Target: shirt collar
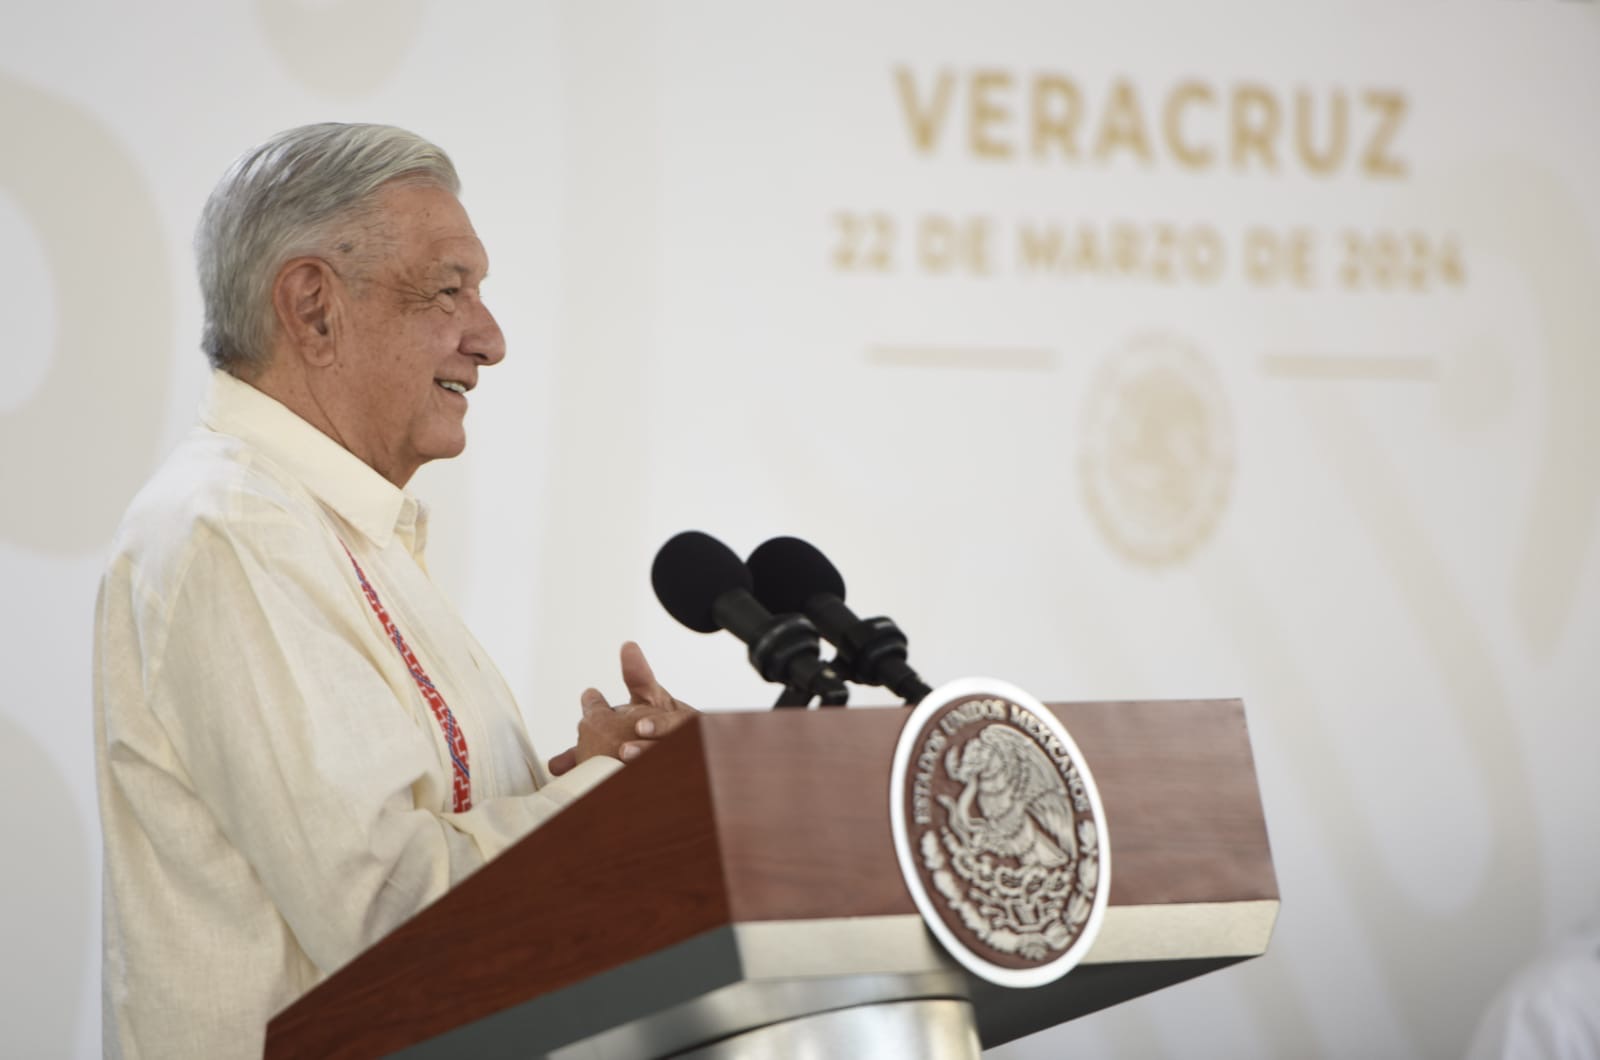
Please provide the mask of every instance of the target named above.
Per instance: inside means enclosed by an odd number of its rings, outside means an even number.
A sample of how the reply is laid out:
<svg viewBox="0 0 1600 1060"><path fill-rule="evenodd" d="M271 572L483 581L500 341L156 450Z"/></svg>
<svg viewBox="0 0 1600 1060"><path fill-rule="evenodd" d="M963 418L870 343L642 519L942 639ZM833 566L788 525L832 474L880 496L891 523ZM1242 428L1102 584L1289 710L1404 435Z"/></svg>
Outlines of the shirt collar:
<svg viewBox="0 0 1600 1060"><path fill-rule="evenodd" d="M426 539L427 510L415 498L393 484L338 443L278 401L225 371L215 370L201 410L201 422L213 431L239 438L257 449L299 482L321 502L382 549L397 533L412 553L421 555Z"/></svg>

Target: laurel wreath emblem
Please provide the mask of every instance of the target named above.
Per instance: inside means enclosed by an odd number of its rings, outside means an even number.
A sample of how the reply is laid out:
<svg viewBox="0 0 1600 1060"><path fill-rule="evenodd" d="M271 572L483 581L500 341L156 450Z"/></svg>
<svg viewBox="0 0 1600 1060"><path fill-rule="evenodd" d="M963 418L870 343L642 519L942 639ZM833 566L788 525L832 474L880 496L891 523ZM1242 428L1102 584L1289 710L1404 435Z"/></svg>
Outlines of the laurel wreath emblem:
<svg viewBox="0 0 1600 1060"><path fill-rule="evenodd" d="M920 845L922 859L937 889L954 912L982 942L997 951L1039 962L1069 947L1090 915L1099 878L1099 837L1093 820L1081 819L1077 826L1078 852L1075 860L1051 869L1039 864L1013 865L964 841L949 826L923 832Z"/></svg>

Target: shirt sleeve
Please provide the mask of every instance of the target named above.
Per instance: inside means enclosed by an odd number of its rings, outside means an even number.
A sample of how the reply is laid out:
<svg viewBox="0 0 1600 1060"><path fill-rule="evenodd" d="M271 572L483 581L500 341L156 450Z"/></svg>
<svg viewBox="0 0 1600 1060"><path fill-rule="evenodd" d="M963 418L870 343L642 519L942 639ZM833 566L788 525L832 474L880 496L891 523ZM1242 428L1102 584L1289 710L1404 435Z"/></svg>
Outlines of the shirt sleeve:
<svg viewBox="0 0 1600 1060"><path fill-rule="evenodd" d="M418 791L449 790L431 737L392 686L360 608L334 605L347 590L346 578L313 528L278 512L241 525L202 523L171 606L163 649L147 675L148 702L188 774L187 780L229 842L246 859L309 959L325 973L348 961L622 765L612 759L591 759L557 781L531 794L483 800L462 814L419 805Z"/></svg>

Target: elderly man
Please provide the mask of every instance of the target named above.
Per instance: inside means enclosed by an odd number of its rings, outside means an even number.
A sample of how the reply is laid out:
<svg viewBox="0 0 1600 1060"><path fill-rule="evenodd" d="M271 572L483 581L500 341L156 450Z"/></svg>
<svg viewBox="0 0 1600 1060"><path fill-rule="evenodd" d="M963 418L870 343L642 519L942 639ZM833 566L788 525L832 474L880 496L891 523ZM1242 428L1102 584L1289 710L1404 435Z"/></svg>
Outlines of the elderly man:
<svg viewBox="0 0 1600 1060"><path fill-rule="evenodd" d="M506 352L503 335L480 295L488 258L458 199L458 176L442 150L394 127L321 125L287 131L244 157L224 177L206 205L196 238L206 315L204 347L214 369L200 424L132 503L115 544L96 607L95 687L98 785L105 844L105 1043L109 1056L259 1056L265 1024L275 1012L600 781L693 713L661 689L636 645L624 645L621 670L633 701L615 711L595 689L584 692L576 746L541 767L508 687L426 573L426 512L403 488L422 463L462 452L469 393Z"/></svg>

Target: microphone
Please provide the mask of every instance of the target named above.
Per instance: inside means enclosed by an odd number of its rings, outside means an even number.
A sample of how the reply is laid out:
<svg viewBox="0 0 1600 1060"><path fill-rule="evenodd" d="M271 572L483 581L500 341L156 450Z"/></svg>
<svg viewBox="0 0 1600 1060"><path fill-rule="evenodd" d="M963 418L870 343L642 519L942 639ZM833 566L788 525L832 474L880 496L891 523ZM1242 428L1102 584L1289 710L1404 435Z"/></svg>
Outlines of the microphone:
<svg viewBox="0 0 1600 1060"><path fill-rule="evenodd" d="M824 705L842 705L850 694L842 676L820 657L820 640L816 629L808 619L797 613L774 615L753 595L751 572L732 550L711 536L697 531L684 531L661 546L652 565L652 585L661 604L677 621L698 632L710 633L723 628L749 645L749 661L763 678L786 686L777 706L804 706L815 694Z"/></svg>
<svg viewBox="0 0 1600 1060"><path fill-rule="evenodd" d="M863 684L885 686L911 706L921 701L931 690L907 663L908 640L889 617L860 618L844 603L845 585L837 569L817 548L796 537L776 537L762 544L750 556L747 564L757 599L773 611L802 611L838 650L834 663L848 679Z"/></svg>

